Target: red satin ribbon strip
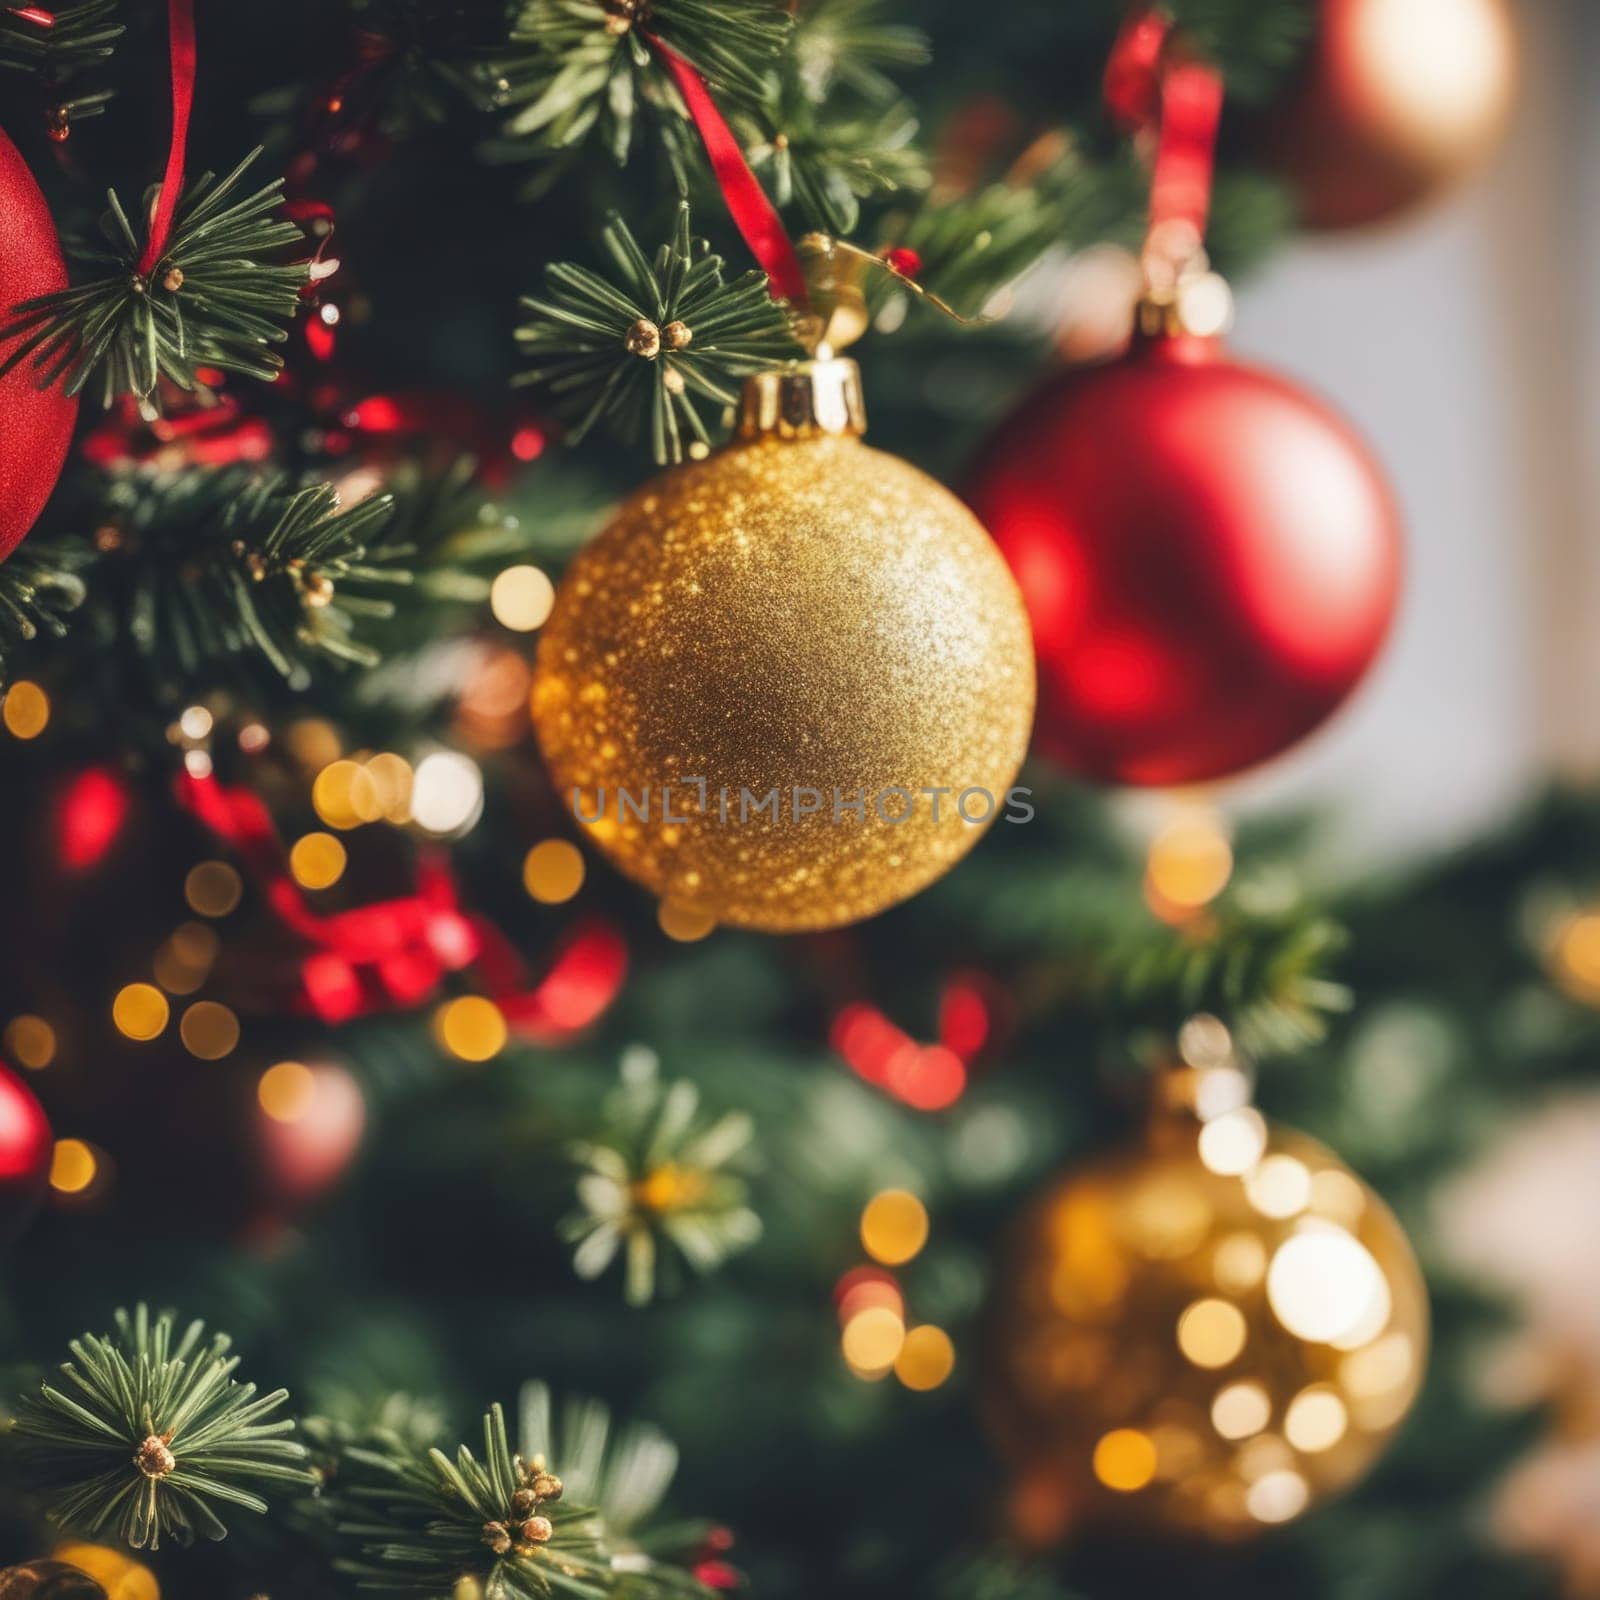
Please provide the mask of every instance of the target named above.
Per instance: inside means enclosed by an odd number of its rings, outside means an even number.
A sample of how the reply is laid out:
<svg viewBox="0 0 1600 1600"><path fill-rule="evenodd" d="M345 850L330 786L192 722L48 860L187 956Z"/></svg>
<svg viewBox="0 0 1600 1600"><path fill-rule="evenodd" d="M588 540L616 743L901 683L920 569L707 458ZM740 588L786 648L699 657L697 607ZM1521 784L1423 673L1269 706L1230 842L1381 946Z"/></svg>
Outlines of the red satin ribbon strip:
<svg viewBox="0 0 1600 1600"><path fill-rule="evenodd" d="M751 170L738 143L699 72L658 37L648 33L643 36L660 57L681 92L702 139L720 189L732 219L770 281L773 296L803 306L807 301L806 283L793 245L775 208Z"/></svg>
<svg viewBox="0 0 1600 1600"><path fill-rule="evenodd" d="M168 158L147 241L136 269L141 276L149 274L159 262L166 248L183 185L189 123L192 110L197 64L193 0L169 0L169 20L172 98L172 134Z"/></svg>
<svg viewBox="0 0 1600 1600"><path fill-rule="evenodd" d="M1172 20L1157 10L1136 11L1124 25L1113 48L1103 82L1104 99L1112 115L1122 126L1136 133L1157 133L1150 203L1150 230L1171 222L1187 222L1203 237L1210 210L1216 140L1224 93L1222 75L1210 64L1179 55L1171 49Z"/></svg>

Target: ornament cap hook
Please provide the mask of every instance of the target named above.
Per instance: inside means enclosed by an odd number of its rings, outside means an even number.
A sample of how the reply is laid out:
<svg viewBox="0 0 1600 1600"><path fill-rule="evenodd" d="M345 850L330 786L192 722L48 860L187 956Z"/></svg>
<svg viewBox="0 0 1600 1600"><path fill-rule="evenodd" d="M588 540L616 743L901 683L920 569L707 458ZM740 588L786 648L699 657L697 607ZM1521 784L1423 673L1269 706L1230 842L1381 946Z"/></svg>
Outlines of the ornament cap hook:
<svg viewBox="0 0 1600 1600"><path fill-rule="evenodd" d="M767 436L794 439L823 435L860 436L866 429L865 407L858 363L848 358L830 357L757 372L745 380L739 411L738 436L746 440Z"/></svg>

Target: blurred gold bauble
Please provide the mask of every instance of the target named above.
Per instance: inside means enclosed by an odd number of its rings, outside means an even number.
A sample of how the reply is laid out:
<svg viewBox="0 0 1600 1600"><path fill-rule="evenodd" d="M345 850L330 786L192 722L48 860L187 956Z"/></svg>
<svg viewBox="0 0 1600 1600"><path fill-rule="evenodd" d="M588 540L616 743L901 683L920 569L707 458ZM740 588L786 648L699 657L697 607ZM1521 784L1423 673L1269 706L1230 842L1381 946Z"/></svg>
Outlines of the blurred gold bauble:
<svg viewBox="0 0 1600 1600"><path fill-rule="evenodd" d="M567 572L540 643L531 707L539 739L564 803L575 806L590 835L621 869L685 914L775 933L829 928L872 915L914 894L955 864L1000 813L1027 746L1033 707L1033 660L1028 624L1015 583L984 529L953 495L915 468L859 442L860 402L854 363L833 359L756 377L747 387L742 438L709 458L670 469L632 497ZM775 790L778 815L756 809Z"/></svg>
<svg viewBox="0 0 1600 1600"><path fill-rule="evenodd" d="M986 1374L986 1410L998 1443L1019 1471L1012 1513L1020 1536L1048 1544L1081 1522L1230 1540L1291 1519L1358 1479L1382 1453L1415 1398L1425 1364L1429 1326L1425 1286L1405 1235L1387 1207L1329 1151L1306 1136L1272 1127L1247 1104L1204 1121L1174 1110L1159 1112L1142 1141L1063 1178L1034 1203L1019 1225L993 1295Z"/></svg>
<svg viewBox="0 0 1600 1600"><path fill-rule="evenodd" d="M79 1569L58 1561L40 1560L0 1569L0 1600L106 1600L106 1592L102 1586Z"/></svg>
<svg viewBox="0 0 1600 1600"><path fill-rule="evenodd" d="M1516 38L1506 0L1320 0L1316 39L1303 78L1292 87L1272 131L1273 156L1298 191L1303 219L1313 227L1338 229L1382 219L1443 189L1480 163L1503 132L1514 97L1517 74Z"/></svg>

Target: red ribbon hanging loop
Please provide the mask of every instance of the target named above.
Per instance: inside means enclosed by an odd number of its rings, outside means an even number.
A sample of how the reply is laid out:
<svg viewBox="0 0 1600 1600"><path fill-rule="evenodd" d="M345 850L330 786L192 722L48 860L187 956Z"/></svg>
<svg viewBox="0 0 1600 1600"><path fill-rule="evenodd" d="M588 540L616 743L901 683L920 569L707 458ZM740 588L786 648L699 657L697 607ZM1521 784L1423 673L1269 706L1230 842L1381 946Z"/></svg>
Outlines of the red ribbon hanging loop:
<svg viewBox="0 0 1600 1600"><path fill-rule="evenodd" d="M1103 96L1114 119L1135 134L1156 134L1149 217L1150 235L1173 224L1185 224L1194 231L1196 246L1203 239L1210 210L1216 140L1224 93L1223 77L1213 65L1183 55L1173 48L1171 18L1158 10L1140 10L1131 15L1115 41L1103 81Z"/></svg>
<svg viewBox="0 0 1600 1600"><path fill-rule="evenodd" d="M795 249L776 210L747 163L738 142L697 69L655 35L647 33L643 37L658 54L679 89L700 134L732 219L770 281L773 295L801 306L807 303L806 284Z"/></svg>
<svg viewBox="0 0 1600 1600"><path fill-rule="evenodd" d="M193 0L169 0L169 24L172 98L172 133L167 162L145 247L136 269L141 276L148 275L158 264L166 248L183 185L189 123L192 110L197 64Z"/></svg>

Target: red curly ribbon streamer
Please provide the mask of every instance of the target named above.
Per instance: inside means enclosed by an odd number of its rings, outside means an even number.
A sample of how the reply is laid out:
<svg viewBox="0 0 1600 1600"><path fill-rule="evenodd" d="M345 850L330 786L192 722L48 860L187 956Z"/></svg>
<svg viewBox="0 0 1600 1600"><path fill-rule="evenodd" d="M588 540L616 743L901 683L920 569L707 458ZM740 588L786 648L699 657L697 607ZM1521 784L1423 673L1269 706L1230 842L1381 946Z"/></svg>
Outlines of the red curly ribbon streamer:
<svg viewBox="0 0 1600 1600"><path fill-rule="evenodd" d="M1172 20L1157 10L1140 10L1128 18L1114 44L1103 81L1103 96L1113 117L1132 133L1156 133L1157 146L1152 179L1149 220L1152 232L1166 222L1188 223L1203 237L1210 209L1216 139L1223 101L1223 79L1214 66L1178 54L1171 48Z"/></svg>
<svg viewBox="0 0 1600 1600"><path fill-rule="evenodd" d="M436 853L421 858L415 893L324 916L310 906L288 870L282 843L264 803L251 790L224 788L215 778L181 774L176 782L177 799L188 813L237 852L278 920L309 947L300 963L298 988L302 1005L331 1026L385 1010L417 1006L437 990L447 973L472 969L515 1033L534 1042L557 1042L588 1026L604 1012L621 988L629 962L625 943L612 927L594 918L577 925L561 943L543 977L532 985L524 962L500 930L486 918L464 912L447 861Z"/></svg>
<svg viewBox="0 0 1600 1600"><path fill-rule="evenodd" d="M197 63L193 7L193 0L169 0L169 23L172 91L172 136L165 170L147 240L136 270L142 276L150 274L165 251L183 185L189 123L192 110Z"/></svg>
<svg viewBox="0 0 1600 1600"><path fill-rule="evenodd" d="M703 141L716 178L733 221L769 279L774 296L802 306L807 303L807 288L797 255L777 211L752 172L737 141L699 72L653 33L643 35L662 60L680 90Z"/></svg>

